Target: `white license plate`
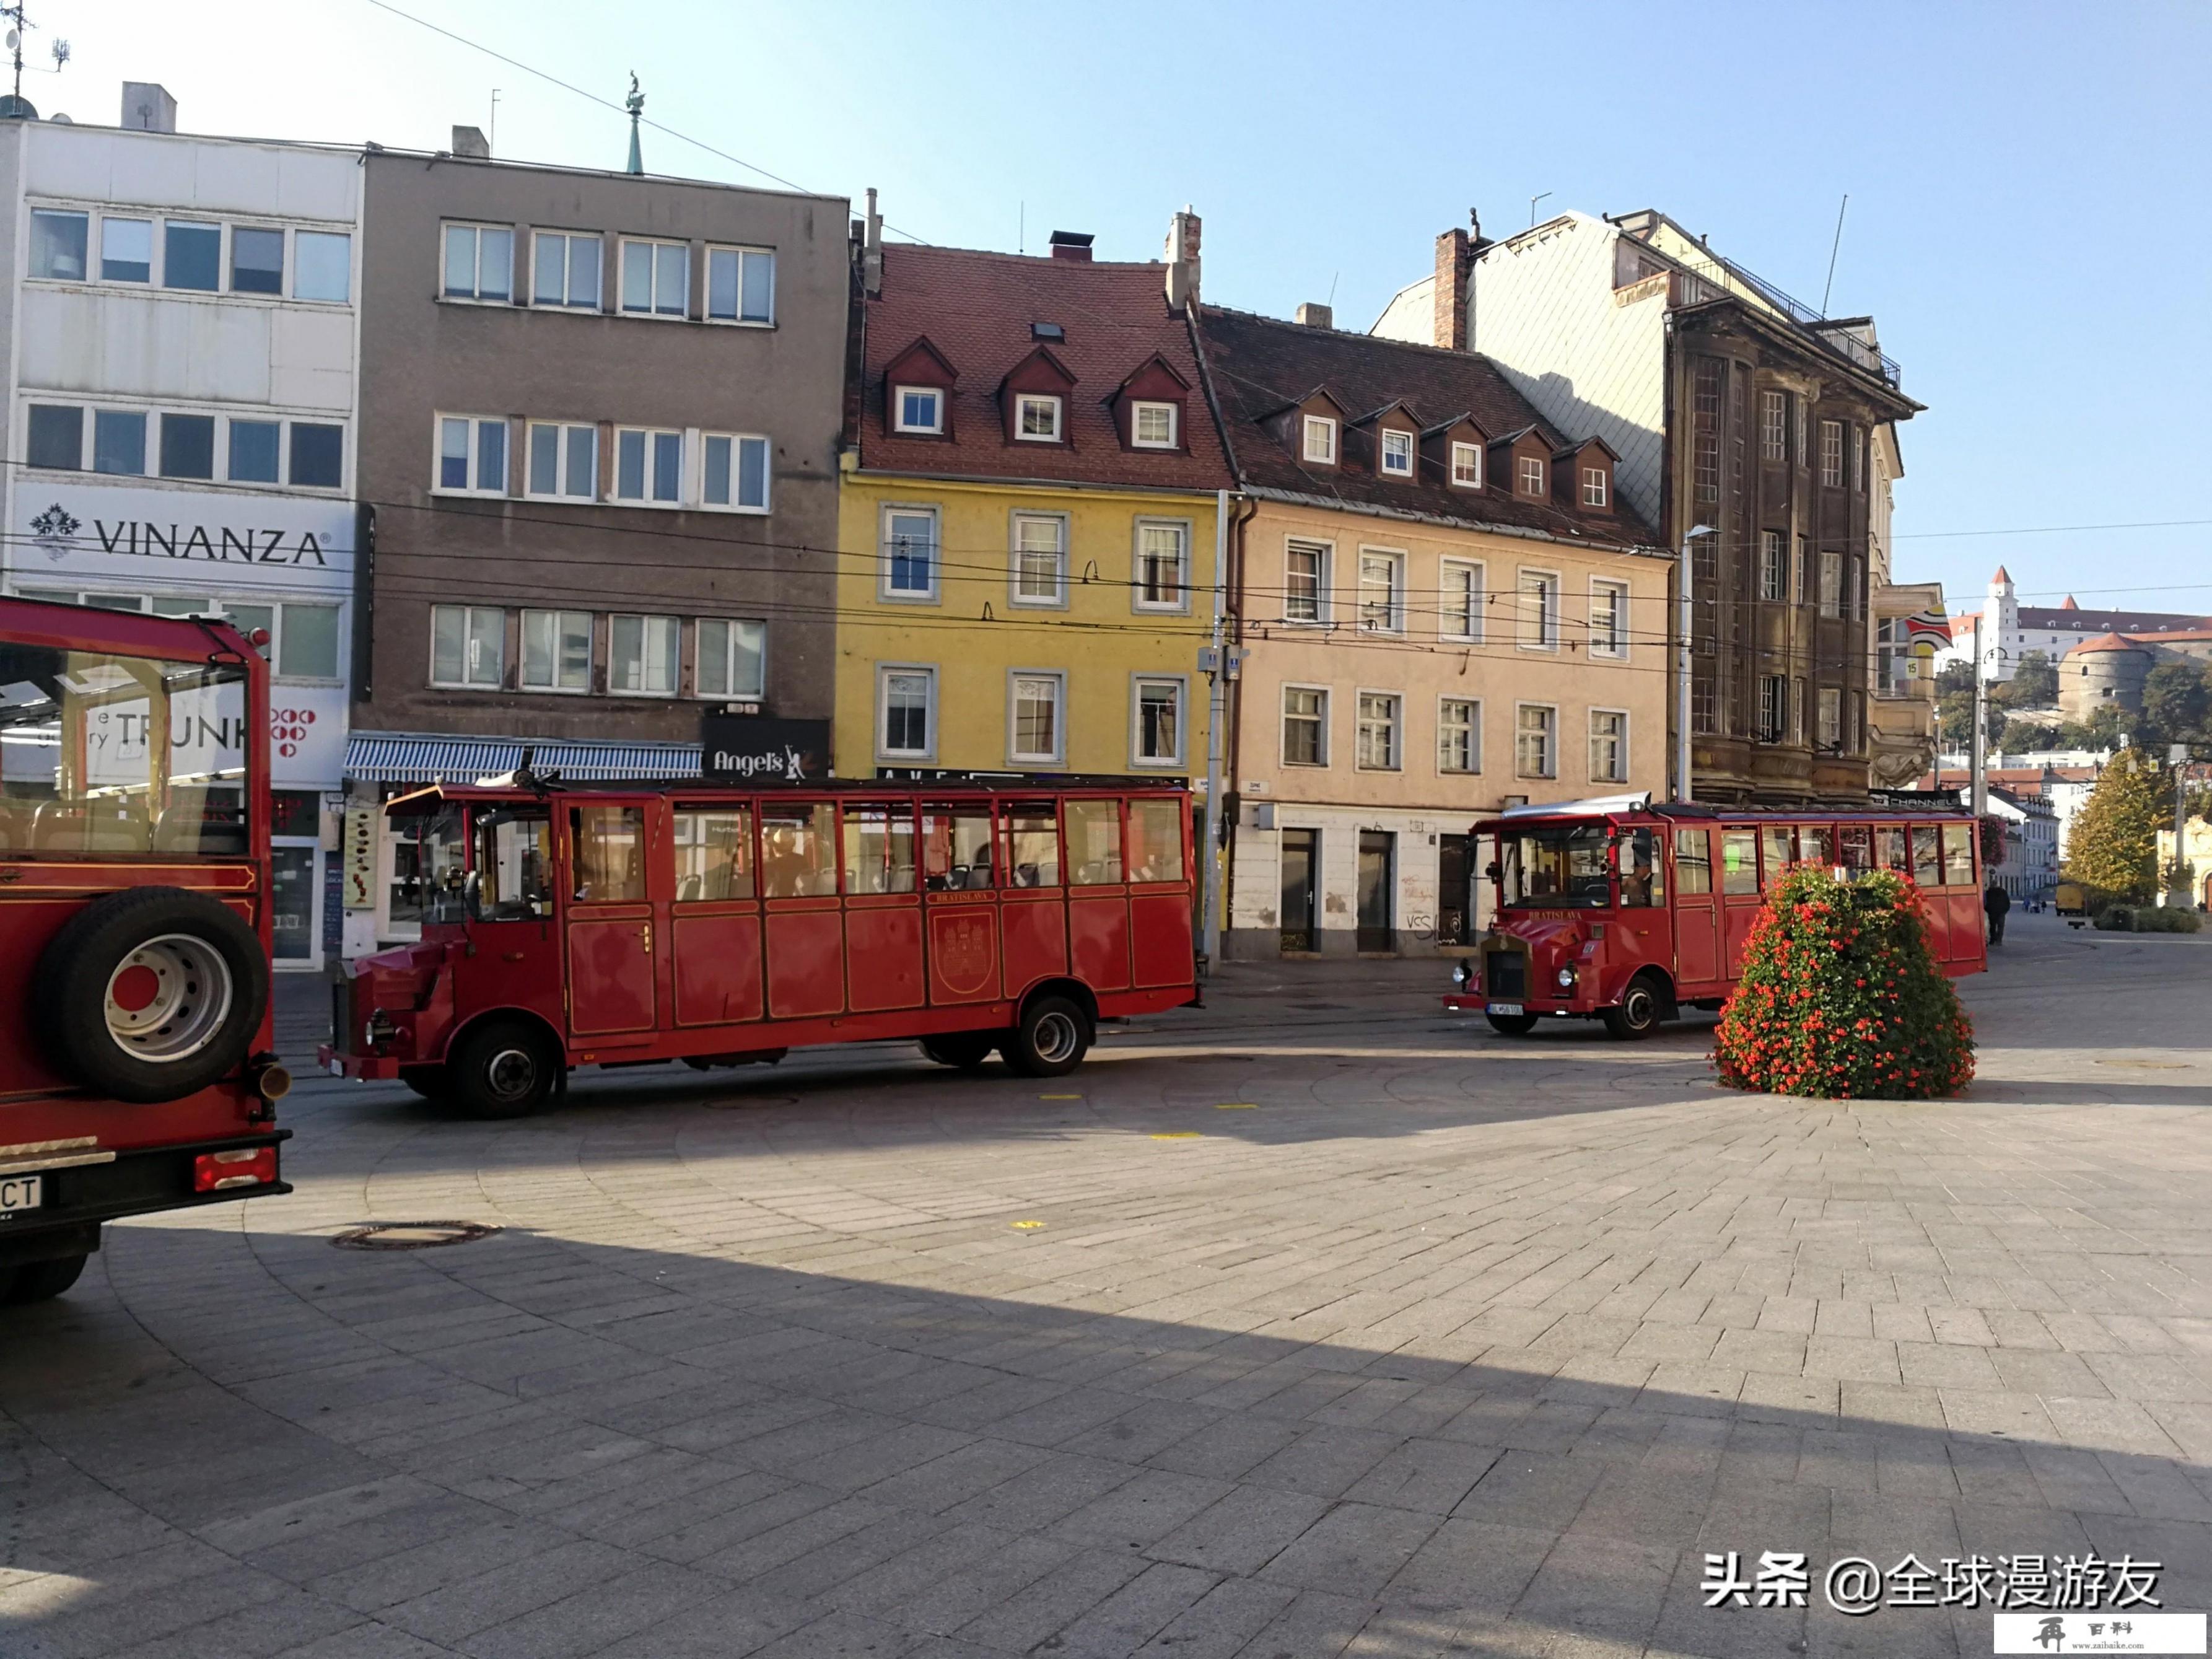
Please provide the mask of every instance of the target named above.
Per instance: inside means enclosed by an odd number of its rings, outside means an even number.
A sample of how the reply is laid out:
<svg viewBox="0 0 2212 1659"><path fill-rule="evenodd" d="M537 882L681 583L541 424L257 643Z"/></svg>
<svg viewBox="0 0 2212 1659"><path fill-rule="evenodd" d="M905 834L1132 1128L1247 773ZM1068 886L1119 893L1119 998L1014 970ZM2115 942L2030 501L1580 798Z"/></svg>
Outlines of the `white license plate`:
<svg viewBox="0 0 2212 1659"><path fill-rule="evenodd" d="M334 1057L326 1063L328 1073L334 1077L343 1077L345 1073L343 1060Z"/></svg>
<svg viewBox="0 0 2212 1659"><path fill-rule="evenodd" d="M42 1203L42 1177L36 1176L0 1178L0 1214L40 1207Z"/></svg>
<svg viewBox="0 0 2212 1659"><path fill-rule="evenodd" d="M1524 1012L1523 1005L1517 1002L1492 1001L1487 1004L1486 1009L1487 1014L1503 1016L1522 1016Z"/></svg>

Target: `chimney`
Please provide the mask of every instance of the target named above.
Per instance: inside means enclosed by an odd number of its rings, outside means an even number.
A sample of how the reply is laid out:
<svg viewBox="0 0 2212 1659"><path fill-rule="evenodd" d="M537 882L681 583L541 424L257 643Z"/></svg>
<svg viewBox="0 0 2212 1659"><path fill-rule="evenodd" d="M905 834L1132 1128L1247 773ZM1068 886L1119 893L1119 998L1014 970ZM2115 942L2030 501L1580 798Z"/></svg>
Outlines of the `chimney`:
<svg viewBox="0 0 2212 1659"><path fill-rule="evenodd" d="M1049 237L1050 257L1054 258L1090 263L1092 258L1091 245L1095 240L1093 234L1054 230Z"/></svg>
<svg viewBox="0 0 2212 1659"><path fill-rule="evenodd" d="M489 159L491 154L489 142L483 130L472 125L456 125L452 127L450 154L456 158L476 159Z"/></svg>
<svg viewBox="0 0 2212 1659"><path fill-rule="evenodd" d="M1188 204L1173 216L1164 252L1166 266L1166 297L1170 310L1180 311L1198 301L1200 295L1201 221Z"/></svg>
<svg viewBox="0 0 2212 1659"><path fill-rule="evenodd" d="M881 297L884 266L882 236L883 221L878 210L878 192L875 187L869 187L866 191L866 210L863 224L862 287L864 296L871 298Z"/></svg>
<svg viewBox="0 0 2212 1659"><path fill-rule="evenodd" d="M129 130L173 133L177 131L177 105L175 100L158 83L125 82L122 85L121 127Z"/></svg>
<svg viewBox="0 0 2212 1659"><path fill-rule="evenodd" d="M1333 329L1333 310L1330 305L1309 302L1298 305L1296 313L1296 321L1300 325L1325 330Z"/></svg>
<svg viewBox="0 0 2212 1659"><path fill-rule="evenodd" d="M1439 235L1436 240L1432 332L1432 344L1455 352L1469 349L1468 280L1474 265L1468 231L1456 228Z"/></svg>

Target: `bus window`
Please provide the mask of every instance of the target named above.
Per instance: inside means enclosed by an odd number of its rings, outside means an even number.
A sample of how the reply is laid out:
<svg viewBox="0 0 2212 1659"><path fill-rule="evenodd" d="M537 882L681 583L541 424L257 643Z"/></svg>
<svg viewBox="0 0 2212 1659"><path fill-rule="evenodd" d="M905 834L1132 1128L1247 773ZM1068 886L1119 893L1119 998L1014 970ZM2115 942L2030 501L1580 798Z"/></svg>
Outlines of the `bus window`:
<svg viewBox="0 0 2212 1659"><path fill-rule="evenodd" d="M1065 803L1071 885L1116 884L1123 880L1121 841L1120 801L1110 799L1070 799Z"/></svg>
<svg viewBox="0 0 2212 1659"><path fill-rule="evenodd" d="M913 809L904 805L847 805L843 825L846 891L848 895L902 894L916 890Z"/></svg>
<svg viewBox="0 0 2212 1659"><path fill-rule="evenodd" d="M1794 862L1794 832L1790 826L1765 825L1761 828L1760 833L1765 873L1765 885L1769 890L1778 885L1790 864Z"/></svg>
<svg viewBox="0 0 2212 1659"><path fill-rule="evenodd" d="M676 866L676 899L681 902L754 897L750 809L743 806L727 807L679 806L673 815L673 837Z"/></svg>
<svg viewBox="0 0 2212 1659"><path fill-rule="evenodd" d="M1674 862L1677 894L1683 896L1708 895L1711 890L1711 874L1709 833L1706 830L1675 830L1674 834Z"/></svg>
<svg viewBox="0 0 2212 1659"><path fill-rule="evenodd" d="M550 854L550 814L544 807L497 808L478 813L476 822L476 862L473 914L479 921L522 921L548 917L553 913Z"/></svg>
<svg viewBox="0 0 2212 1659"><path fill-rule="evenodd" d="M1014 804L1006 808L1010 849L1011 885L1018 888L1058 887L1061 885L1060 847L1056 811L1051 801Z"/></svg>
<svg viewBox="0 0 2212 1659"><path fill-rule="evenodd" d="M1908 868L1905 855L1905 840L1904 829L1894 826L1882 826L1875 830L1878 866L1882 869L1905 874Z"/></svg>
<svg viewBox="0 0 2212 1659"><path fill-rule="evenodd" d="M416 846L415 897L418 900L421 920L435 923L457 923L466 920L465 833L462 807L450 804L416 820L410 838Z"/></svg>
<svg viewBox="0 0 2212 1659"><path fill-rule="evenodd" d="M1721 831L1723 892L1730 895L1754 895L1759 890L1756 858L1757 832L1750 829L1727 830Z"/></svg>
<svg viewBox="0 0 2212 1659"><path fill-rule="evenodd" d="M1873 870L1873 830L1869 825L1845 825L1839 831L1840 861L1851 879L1855 879Z"/></svg>
<svg viewBox="0 0 2212 1659"><path fill-rule="evenodd" d="M1946 824L1940 827L1945 885L1955 887L1966 887L1974 884L1973 854L1972 842L1972 828L1965 824Z"/></svg>
<svg viewBox="0 0 2212 1659"><path fill-rule="evenodd" d="M1565 827L1537 829L1501 837L1506 902L1512 906L1603 908L1610 903L1610 885L1606 862L1607 831L1599 824L1590 823Z"/></svg>
<svg viewBox="0 0 2212 1659"><path fill-rule="evenodd" d="M1177 801L1164 799L1139 799L1129 802L1128 820L1131 880L1138 882L1174 882L1184 879L1181 806Z"/></svg>
<svg viewBox="0 0 2212 1659"><path fill-rule="evenodd" d="M1805 863L1830 867L1833 863L1833 832L1828 825L1801 827L1799 831L1800 859Z"/></svg>
<svg viewBox="0 0 2212 1659"><path fill-rule="evenodd" d="M761 876L763 896L769 899L836 895L837 889L834 806L828 802L763 808L761 820Z"/></svg>
<svg viewBox="0 0 2212 1659"><path fill-rule="evenodd" d="M588 902L642 902L647 893L644 864L644 809L640 806L599 805L570 808L575 900Z"/></svg>
<svg viewBox="0 0 2212 1659"><path fill-rule="evenodd" d="M1657 842L1654 832L1646 827L1619 833L1616 840L1620 884L1620 904L1625 908L1650 908L1665 902L1663 869L1657 857Z"/></svg>
<svg viewBox="0 0 2212 1659"><path fill-rule="evenodd" d="M1911 829L1913 880L1921 887L1935 887L1942 884L1942 863L1938 843L1937 827L1933 825L1913 825Z"/></svg>
<svg viewBox="0 0 2212 1659"><path fill-rule="evenodd" d="M930 891L987 890L995 885L992 850L991 820L988 805L959 806L939 804L924 805L921 819L922 868L926 889Z"/></svg>

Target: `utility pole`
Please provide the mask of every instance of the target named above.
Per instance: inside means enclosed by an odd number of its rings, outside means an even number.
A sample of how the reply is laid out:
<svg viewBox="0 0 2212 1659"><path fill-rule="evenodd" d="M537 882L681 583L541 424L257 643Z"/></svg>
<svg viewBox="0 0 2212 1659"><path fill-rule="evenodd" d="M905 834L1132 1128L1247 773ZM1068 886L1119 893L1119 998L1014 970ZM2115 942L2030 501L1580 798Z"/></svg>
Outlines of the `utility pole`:
<svg viewBox="0 0 2212 1659"><path fill-rule="evenodd" d="M1987 810L1985 769L1985 726L1986 714L1984 666L1982 646L1983 617L1978 614L1973 622L1973 694L1970 771L1971 806L1977 821L1976 836L1980 836L1979 821Z"/></svg>
<svg viewBox="0 0 2212 1659"><path fill-rule="evenodd" d="M1679 556L1676 661L1676 708L1675 800L1686 803L1693 800L1692 726L1692 544L1699 538L1718 533L1714 526L1701 524L1692 526L1684 535Z"/></svg>
<svg viewBox="0 0 2212 1659"><path fill-rule="evenodd" d="M2185 778L2191 751L2186 744L2173 744L2169 745L2169 761L2172 767L2175 800L2173 854L2165 901L2170 905L2184 908L2193 908L2190 866L2185 852L2188 810Z"/></svg>
<svg viewBox="0 0 2212 1659"><path fill-rule="evenodd" d="M1221 850L1227 836L1223 806L1224 738L1231 664L1224 644L1230 491L1217 491L1217 523L1211 644L1202 657L1208 672L1209 692L1206 805L1206 831L1203 845L1198 848L1201 888L1201 941L1209 972L1218 959L1222 892Z"/></svg>

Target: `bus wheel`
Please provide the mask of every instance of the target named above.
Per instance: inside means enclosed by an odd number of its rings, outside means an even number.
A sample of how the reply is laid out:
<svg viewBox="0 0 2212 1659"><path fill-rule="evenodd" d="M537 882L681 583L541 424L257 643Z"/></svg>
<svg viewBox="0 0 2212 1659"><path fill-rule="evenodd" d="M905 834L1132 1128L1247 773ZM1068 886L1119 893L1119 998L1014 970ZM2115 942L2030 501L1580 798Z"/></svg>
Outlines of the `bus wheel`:
<svg viewBox="0 0 2212 1659"><path fill-rule="evenodd" d="M1618 1006L1602 1011L1602 1018L1610 1036L1620 1040L1640 1040L1656 1033L1665 1013L1665 999L1659 987L1649 977L1640 975L1629 983Z"/></svg>
<svg viewBox="0 0 2212 1659"><path fill-rule="evenodd" d="M560 1057L540 1032L517 1021L495 1021L471 1030L452 1050L447 1067L447 1094L464 1115L482 1121L523 1117L541 1107L552 1095L563 1072Z"/></svg>
<svg viewBox="0 0 2212 1659"><path fill-rule="evenodd" d="M1018 1029L1000 1042L1001 1050L1009 1064L1024 1075L1037 1078L1057 1077L1073 1071L1081 1062L1093 1037L1090 1021L1080 1007L1067 998L1057 996L1039 997L1026 1007Z"/></svg>
<svg viewBox="0 0 2212 1659"><path fill-rule="evenodd" d="M419 1066L402 1070L398 1079L418 1097L434 1100L444 1098L450 1093L451 1085L446 1066Z"/></svg>
<svg viewBox="0 0 2212 1659"><path fill-rule="evenodd" d="M1508 1015L1486 1013L1486 1019L1494 1030L1510 1036L1522 1036L1530 1033L1539 1023L1539 1017L1532 1014Z"/></svg>
<svg viewBox="0 0 2212 1659"><path fill-rule="evenodd" d="M991 1034L978 1032L958 1032L941 1034L921 1039L920 1047L924 1055L932 1061L965 1072L977 1071L987 1062L997 1042Z"/></svg>
<svg viewBox="0 0 2212 1659"><path fill-rule="evenodd" d="M76 1282L88 1258L85 1254L22 1264L13 1269L12 1277L0 1279L6 1286L0 1300L8 1305L19 1305L50 1300L63 1294Z"/></svg>

